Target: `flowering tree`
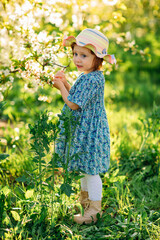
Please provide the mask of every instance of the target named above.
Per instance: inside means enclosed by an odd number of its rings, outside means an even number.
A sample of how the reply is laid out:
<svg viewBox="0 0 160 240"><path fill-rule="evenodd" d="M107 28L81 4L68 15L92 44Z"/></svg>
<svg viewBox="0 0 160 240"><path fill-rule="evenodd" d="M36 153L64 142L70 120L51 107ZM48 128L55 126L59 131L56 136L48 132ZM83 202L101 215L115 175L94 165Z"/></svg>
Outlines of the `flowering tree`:
<svg viewBox="0 0 160 240"><path fill-rule="evenodd" d="M62 50L60 44L61 38L61 34L56 31L49 32L41 28L42 20L44 18L53 24L54 20L58 28L60 18L58 14L56 20L51 13L51 6L44 4L42 8L42 2L38 1L22 1L22 4L18 3L15 1L11 1L11 3L5 3L5 0L0 6L2 11L1 32L1 69L0 73L1 95L1 99L3 99L3 94L5 97L6 92L11 88L16 72L18 78L29 79L34 78L34 84L36 88L37 84L40 84L45 81L49 83L49 75L51 71L50 69L52 66L52 71L54 74L54 66L59 56L59 51Z"/></svg>

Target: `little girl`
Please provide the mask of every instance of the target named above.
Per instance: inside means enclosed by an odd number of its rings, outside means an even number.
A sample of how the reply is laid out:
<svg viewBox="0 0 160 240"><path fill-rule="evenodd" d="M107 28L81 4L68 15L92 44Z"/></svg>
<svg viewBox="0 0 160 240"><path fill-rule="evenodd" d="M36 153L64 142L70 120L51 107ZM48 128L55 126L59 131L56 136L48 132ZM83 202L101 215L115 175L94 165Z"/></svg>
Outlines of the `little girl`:
<svg viewBox="0 0 160 240"><path fill-rule="evenodd" d="M69 170L76 170L83 173L84 178L81 178L81 190L80 201L84 209L84 215L79 214L74 216L74 221L79 224L86 223L86 224L97 221L97 213L101 214L102 182L99 174L108 171L110 159L110 139L108 123L104 103L104 87L105 79L101 70L103 59L111 63L115 63L114 55L108 55L107 51L109 44L107 37L97 30L91 29L85 29L76 37L70 36L65 38L63 44L65 46L71 46L73 53L73 60L78 70L82 72L72 87L71 87L67 81L63 71L59 71L53 78L53 86L60 90L63 99L65 104L62 110L63 112L67 108L69 108L73 115L79 117L79 123L76 128L74 134L74 141L71 148L71 156L76 153L81 152L78 158L72 159L69 163ZM64 154L64 142L60 141L57 145L57 152L62 155Z"/></svg>

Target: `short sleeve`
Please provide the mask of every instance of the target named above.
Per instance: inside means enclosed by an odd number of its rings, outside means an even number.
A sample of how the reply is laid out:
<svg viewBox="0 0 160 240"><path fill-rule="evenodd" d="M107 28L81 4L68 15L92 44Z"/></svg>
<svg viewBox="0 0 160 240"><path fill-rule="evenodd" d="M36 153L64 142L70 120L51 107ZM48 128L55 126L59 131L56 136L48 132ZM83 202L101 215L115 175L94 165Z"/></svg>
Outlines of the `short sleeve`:
<svg viewBox="0 0 160 240"><path fill-rule="evenodd" d="M83 109L90 101L92 101L96 94L98 94L98 91L99 87L98 83L94 77L88 77L82 76L82 77L81 81L77 85L74 91L71 90L68 97L67 97L69 101L70 101L76 104L81 108Z"/></svg>

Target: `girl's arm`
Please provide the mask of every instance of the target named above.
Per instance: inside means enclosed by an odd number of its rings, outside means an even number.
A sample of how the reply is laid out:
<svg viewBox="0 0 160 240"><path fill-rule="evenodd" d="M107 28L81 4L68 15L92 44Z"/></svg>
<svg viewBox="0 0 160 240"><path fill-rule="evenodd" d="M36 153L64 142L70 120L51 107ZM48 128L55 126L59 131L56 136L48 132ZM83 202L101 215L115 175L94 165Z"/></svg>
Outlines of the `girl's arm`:
<svg viewBox="0 0 160 240"><path fill-rule="evenodd" d="M63 83L63 82L59 77L59 75L57 78L56 74L53 80L53 87L54 87L60 90L62 97L64 101L68 106L70 108L73 110L77 110L79 107L78 105L68 100L67 97L69 96L69 92L68 90L70 85L68 83L68 85Z"/></svg>
<svg viewBox="0 0 160 240"><path fill-rule="evenodd" d="M69 83L67 81L64 85L68 92L70 91L71 87Z"/></svg>
<svg viewBox="0 0 160 240"><path fill-rule="evenodd" d="M76 104L68 100L67 98L69 94L69 93L65 86L63 85L62 85L59 90L60 90L62 97L64 101L68 106L69 107L73 110L75 110L79 109L79 106Z"/></svg>

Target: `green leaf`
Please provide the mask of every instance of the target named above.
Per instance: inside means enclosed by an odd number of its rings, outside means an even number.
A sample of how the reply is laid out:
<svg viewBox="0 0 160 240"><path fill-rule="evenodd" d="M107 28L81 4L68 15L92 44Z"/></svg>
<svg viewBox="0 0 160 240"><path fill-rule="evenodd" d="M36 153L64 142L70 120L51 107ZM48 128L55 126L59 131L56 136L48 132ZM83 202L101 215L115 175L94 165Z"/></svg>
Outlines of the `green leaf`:
<svg viewBox="0 0 160 240"><path fill-rule="evenodd" d="M0 160L3 160L7 158L8 156L9 158L9 154L0 154Z"/></svg>
<svg viewBox="0 0 160 240"><path fill-rule="evenodd" d="M32 190L27 190L25 194L26 199L28 199L32 197L34 193L34 189L30 189Z"/></svg>
<svg viewBox="0 0 160 240"><path fill-rule="evenodd" d="M13 217L16 221L20 221L20 217L18 213L15 211L11 211L11 213Z"/></svg>
<svg viewBox="0 0 160 240"><path fill-rule="evenodd" d="M50 175L50 176L46 178L47 183L49 181L51 181L52 177L52 175Z"/></svg>
<svg viewBox="0 0 160 240"><path fill-rule="evenodd" d="M24 182L28 182L28 180L24 175L21 177L16 178L16 181L26 183Z"/></svg>
<svg viewBox="0 0 160 240"><path fill-rule="evenodd" d="M17 194L15 195L22 199L24 199L24 196L25 192L18 186L14 189L14 193Z"/></svg>
<svg viewBox="0 0 160 240"><path fill-rule="evenodd" d="M136 232L135 232L130 236L133 238L137 237L138 233Z"/></svg>
<svg viewBox="0 0 160 240"><path fill-rule="evenodd" d="M72 190L72 186L68 184L64 183L65 184L62 184L60 188L63 194L64 193L65 194L69 197L70 197L71 193L75 192Z"/></svg>
<svg viewBox="0 0 160 240"><path fill-rule="evenodd" d="M11 191L11 189L7 186L6 186L2 188L1 191L2 192L3 192L6 197Z"/></svg>

